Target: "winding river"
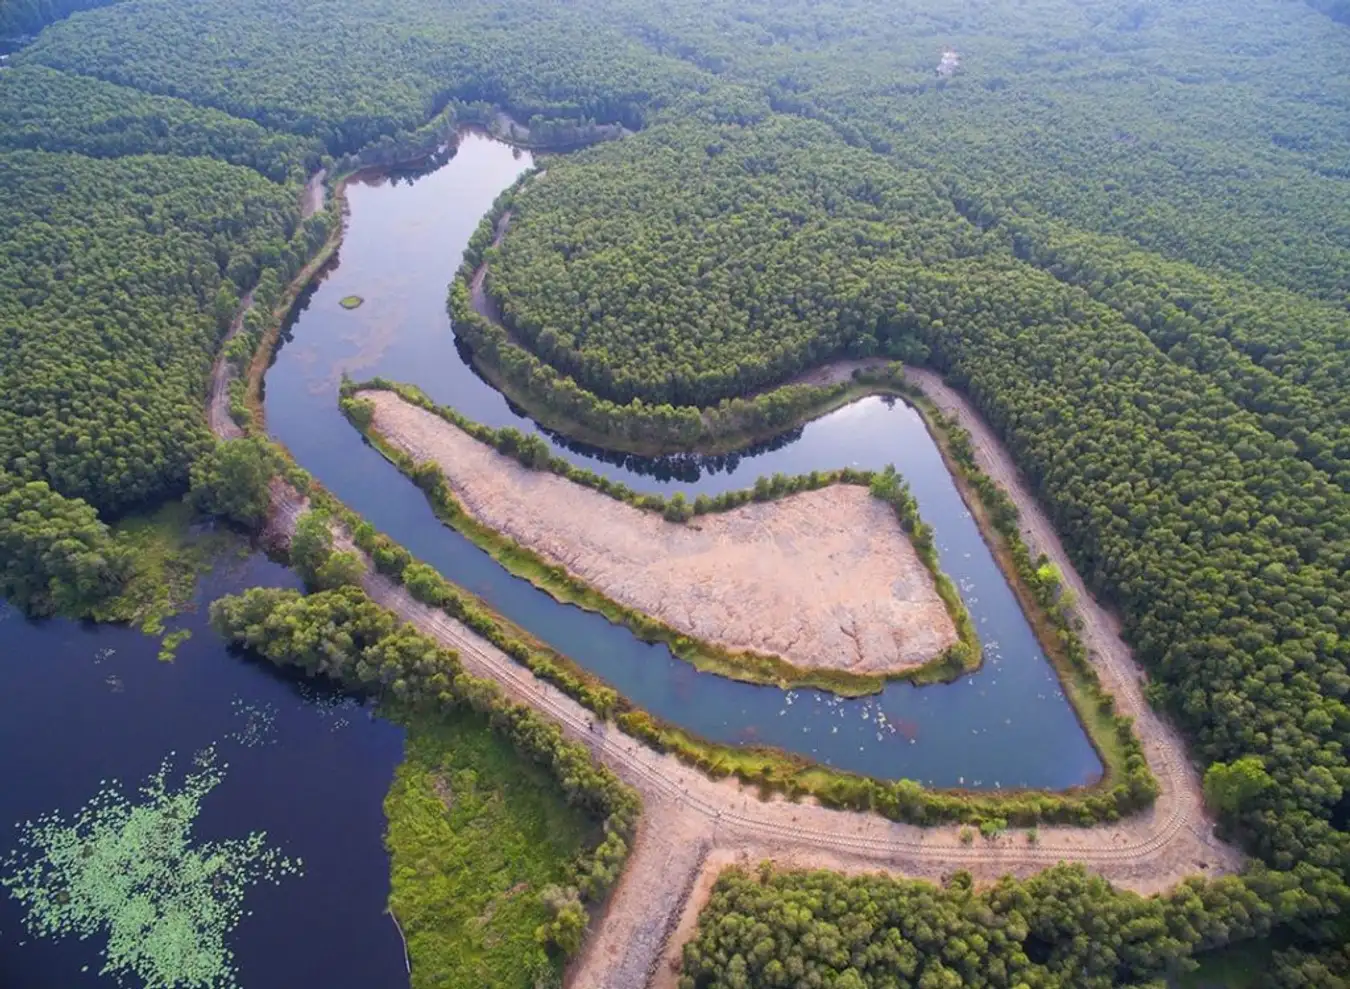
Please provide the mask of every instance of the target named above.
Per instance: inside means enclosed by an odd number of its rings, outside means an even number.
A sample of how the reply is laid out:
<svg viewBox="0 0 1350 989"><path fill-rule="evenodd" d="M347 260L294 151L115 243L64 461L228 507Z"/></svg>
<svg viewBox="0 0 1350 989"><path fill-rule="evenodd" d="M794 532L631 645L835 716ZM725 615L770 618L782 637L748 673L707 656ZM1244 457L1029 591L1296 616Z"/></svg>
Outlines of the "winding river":
<svg viewBox="0 0 1350 989"><path fill-rule="evenodd" d="M943 568L958 582L985 645L985 667L957 683L918 689L897 682L875 697L847 701L816 691L784 691L707 676L598 616L553 601L437 521L420 492L362 440L337 412L336 391L342 373L407 380L480 422L541 431L475 374L456 345L445 309L446 283L458 266L463 248L497 194L532 164L529 155L478 135L465 135L455 156L430 174L391 174L349 186L350 219L339 260L298 309L266 382L269 429L331 490L399 542L654 713L704 736L735 744L768 743L852 770L946 787L1071 787L1095 780L1102 768L917 414L902 403L868 398L739 456L647 458L610 455L543 434L561 455L644 491L714 492L750 485L759 474L893 463L905 474L937 536ZM386 986L406 984L401 943L384 909L390 885L382 803L402 751L402 732L347 697L325 693L228 652L204 621L208 601L251 585L295 585L289 571L257 556L221 562L201 583L194 609L169 625L192 633L171 664L156 660L157 642L133 629L56 620L32 624L0 604L0 648L7 685L0 693L0 826L16 825L0 843L0 860L25 854L24 824L54 813L67 824L111 781L120 781L121 807L154 809L139 788L163 767L170 792L202 776L194 755L212 749L220 776L192 806L187 850L265 832L260 847L284 856L300 871L249 887L236 925L223 932L242 982L252 989L301 985ZM24 906L0 889L0 985L17 989L106 985L103 936L44 938L24 929ZM362 307L348 312L337 301L351 293L365 298ZM161 814L159 822L171 833L181 821ZM99 900L101 886L81 894Z"/></svg>
<svg viewBox="0 0 1350 989"><path fill-rule="evenodd" d="M911 778L936 787L1060 789L1090 783L1102 767L917 413L902 402L877 398L860 401L740 456L645 458L608 455L544 434L558 453L642 491L716 492L750 485L760 474L851 466L874 469L893 462L911 484L925 519L935 527L943 569L958 583L985 646L982 670L953 684L920 688L896 682L874 697L847 701L826 693L748 685L703 673L594 614L559 603L516 577L435 518L421 493L361 439L337 411L336 392L343 373L358 379L379 375L417 384L435 399L489 425L542 431L472 371L454 338L445 306L446 284L458 267L464 246L495 197L533 163L529 154L469 132L450 161L431 173L394 173L349 184L350 215L338 262L298 307L266 382L267 427L309 471L353 509L436 568L657 715L719 742L776 745L832 765L885 778ZM345 310L338 301L351 294L366 300L357 310Z"/></svg>

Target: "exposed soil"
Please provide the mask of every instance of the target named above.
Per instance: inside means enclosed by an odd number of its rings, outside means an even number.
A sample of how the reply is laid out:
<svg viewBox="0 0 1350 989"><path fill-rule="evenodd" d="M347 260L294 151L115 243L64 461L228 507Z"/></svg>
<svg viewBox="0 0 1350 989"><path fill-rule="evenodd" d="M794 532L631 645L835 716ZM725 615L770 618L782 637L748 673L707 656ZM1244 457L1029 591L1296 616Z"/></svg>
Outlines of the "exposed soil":
<svg viewBox="0 0 1350 989"><path fill-rule="evenodd" d="M671 985L670 974L717 874L729 864L771 860L781 867L826 868L937 879L961 867L985 883L1007 874L1026 876L1061 861L1077 861L1116 884L1146 894L1164 891L1192 874L1218 875L1241 868L1242 854L1217 840L1202 805L1198 776L1177 733L1143 701L1143 677L1120 638L1118 621L1088 596L1051 526L1006 452L966 401L931 373L910 370L906 373L936 404L970 431L979 465L1006 489L1021 512L1024 536L1034 552L1046 551L1077 594L1084 636L1106 689L1115 697L1117 710L1132 715L1161 790L1153 808L1119 823L1091 828L1044 827L1033 845L1019 832L963 846L957 827L922 828L894 823L875 816L777 800L763 801L733 781L715 782L669 756L655 753L604 722L592 728L593 714L451 618L414 600L404 588L370 570L363 584L373 598L459 655L470 673L496 681L508 694L552 720L642 794L645 814L627 868L604 913L594 921L582 953L568 972L568 984L579 989L624 989ZM308 504L293 488L276 480L267 537L285 541ZM214 375L209 402L214 409L229 376ZM218 437L228 434L211 416Z"/></svg>
<svg viewBox="0 0 1350 989"><path fill-rule="evenodd" d="M236 439L244 435L243 431L231 416L229 386L233 376L234 369L225 356L225 347L241 331L244 319L253 302L253 291L249 290L243 296L220 346L220 350L213 364L208 403L208 425L213 434L223 440Z"/></svg>
<svg viewBox="0 0 1350 989"><path fill-rule="evenodd" d="M531 471L435 415L385 390L360 393L375 406L374 427L390 444L419 462L435 462L465 508L480 521L567 570L614 601L659 619L686 634L731 650L773 654L802 669L823 669L873 675L894 674L927 662L957 641L956 629L931 579L888 505L857 485L837 485L700 517L686 524L673 523L545 471Z"/></svg>

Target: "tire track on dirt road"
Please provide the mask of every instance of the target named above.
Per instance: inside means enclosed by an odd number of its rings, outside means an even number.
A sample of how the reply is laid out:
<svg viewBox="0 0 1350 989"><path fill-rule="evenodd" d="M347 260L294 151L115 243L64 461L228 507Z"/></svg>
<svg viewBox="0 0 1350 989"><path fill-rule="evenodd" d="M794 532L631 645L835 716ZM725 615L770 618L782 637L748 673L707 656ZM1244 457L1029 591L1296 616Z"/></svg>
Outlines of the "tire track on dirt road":
<svg viewBox="0 0 1350 989"><path fill-rule="evenodd" d="M872 815L771 798L767 801L733 781L716 781L635 741L517 663L448 615L414 600L404 587L368 568L363 584L372 598L458 654L468 673L496 681L509 696L549 717L643 795L644 815L627 866L602 915L594 920L581 954L569 969L568 984L579 989L629 989L670 984L671 963L691 930L713 875L731 862L770 859L794 867L883 872L936 880L958 868L969 869L979 881L991 881L1004 874L1027 875L1061 861L1081 862L1117 885L1146 893L1158 892L1195 873L1220 874L1240 868L1241 854L1216 840L1201 804L1199 781L1178 735L1143 700L1142 679L1112 617L1094 603L1011 459L965 400L931 373L909 370L906 374L940 407L970 431L979 465L1007 490L1018 506L1032 553L1044 551L1055 562L1077 595L1087 645L1118 710L1134 717L1161 792L1152 808L1123 821L1091 828L1046 827L1033 845L1015 835L964 845L957 827L919 828ZM270 536L284 543L309 504L302 495L280 480L274 482ZM228 417L228 371L211 375L211 427L219 438L230 438L238 428ZM345 533L337 533L340 545L351 546Z"/></svg>

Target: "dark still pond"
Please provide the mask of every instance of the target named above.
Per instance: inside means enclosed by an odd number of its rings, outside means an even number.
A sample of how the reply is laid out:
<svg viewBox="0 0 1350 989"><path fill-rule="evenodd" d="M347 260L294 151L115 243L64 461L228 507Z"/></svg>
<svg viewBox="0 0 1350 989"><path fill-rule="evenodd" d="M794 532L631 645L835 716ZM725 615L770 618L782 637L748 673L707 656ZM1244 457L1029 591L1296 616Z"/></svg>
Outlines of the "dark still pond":
<svg viewBox="0 0 1350 989"><path fill-rule="evenodd" d="M259 557L222 566L203 580L196 612L169 623L192 632L171 663L157 660L158 642L133 629L58 621L30 624L11 610L0 610L0 655L6 682L0 701L0 984L8 989L44 989L123 984L288 989L309 986L391 989L408 985L400 938L384 910L389 891L389 861L383 845L383 801L402 753L402 730L374 717L367 705L279 674L269 665L232 655L206 623L205 606L213 598L251 585L292 585L288 571Z"/></svg>
<svg viewBox="0 0 1350 989"><path fill-rule="evenodd" d="M1067 788L1097 779L1102 768L1025 618L960 498L918 414L903 403L871 398L833 413L774 443L740 457L645 461L556 444L562 455L642 490L717 491L750 485L759 474L894 464L911 484L925 519L935 527L943 569L956 581L977 624L986 655L983 670L954 684L922 688L894 683L878 696L848 702L824 693L751 686L704 674L593 614L563 605L503 571L493 560L435 519L420 492L366 444L337 411L337 389L343 372L359 379L379 375L416 384L435 398L486 424L538 430L474 373L457 349L446 310L446 291L469 237L497 194L531 164L529 156L481 136L468 134L449 163L427 175L370 182L350 188L350 218L338 265L309 297L267 377L266 410L269 429L328 489L409 550L657 715L719 742L773 744L831 764L885 778L910 778L934 786ZM338 301L351 294L367 300L359 309L343 310Z"/></svg>

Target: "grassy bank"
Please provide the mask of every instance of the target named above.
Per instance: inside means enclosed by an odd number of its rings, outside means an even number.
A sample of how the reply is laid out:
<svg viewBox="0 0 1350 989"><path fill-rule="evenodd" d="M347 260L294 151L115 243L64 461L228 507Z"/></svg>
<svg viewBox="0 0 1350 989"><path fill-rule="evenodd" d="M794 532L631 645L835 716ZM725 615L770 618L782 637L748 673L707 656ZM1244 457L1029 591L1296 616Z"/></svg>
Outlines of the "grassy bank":
<svg viewBox="0 0 1350 989"><path fill-rule="evenodd" d="M562 960L537 942L535 929L551 920L551 911L544 899L549 887L569 884L572 864L584 848L596 842L596 823L568 803L556 780L541 766L523 758L477 714L436 715L399 706L383 711L408 729L405 754L385 802L392 873L390 907L402 927L411 961L413 989L478 989L483 986L547 987L561 985Z"/></svg>

